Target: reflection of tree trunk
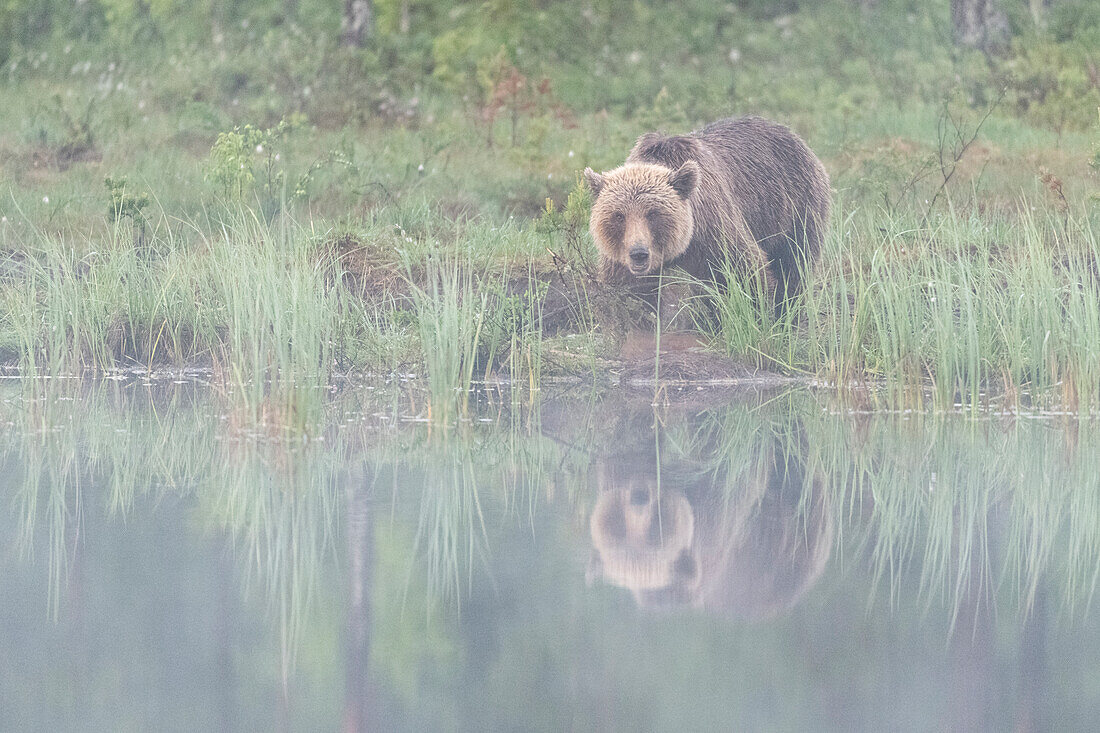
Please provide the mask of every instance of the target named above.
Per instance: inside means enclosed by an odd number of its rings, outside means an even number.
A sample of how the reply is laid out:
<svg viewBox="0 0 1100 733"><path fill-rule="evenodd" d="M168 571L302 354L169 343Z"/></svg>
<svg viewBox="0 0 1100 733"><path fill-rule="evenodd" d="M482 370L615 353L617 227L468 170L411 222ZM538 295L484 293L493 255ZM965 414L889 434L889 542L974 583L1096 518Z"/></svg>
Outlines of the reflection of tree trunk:
<svg viewBox="0 0 1100 733"><path fill-rule="evenodd" d="M61 551L69 560L62 557L55 558L60 568L56 587L51 588L57 615L55 621L65 617L68 623L69 644L72 651L69 681L71 685L75 706L72 710L89 709L97 698L93 686L88 685L86 677L81 671L93 669L92 641L96 636L92 629L86 605L87 576L88 572L86 552L81 535L83 523L79 514L72 529L63 524L65 549ZM69 718L75 730L81 722L73 718L71 711ZM95 565L93 561L93 583Z"/></svg>
<svg viewBox="0 0 1100 733"><path fill-rule="evenodd" d="M372 616L371 595L373 578L374 552L373 524L370 509L375 473L371 467L365 467L362 479L349 484L347 500L348 586L348 610L346 636L346 691L343 730L348 733L374 730L372 715L372 692L369 673Z"/></svg>
<svg viewBox="0 0 1100 733"><path fill-rule="evenodd" d="M1041 584L1036 593L1034 602L1021 631L1019 650L1019 678L1014 725L1014 731L1021 733L1051 730L1046 708L1047 692L1047 637L1048 619L1047 600L1044 586Z"/></svg>
<svg viewBox="0 0 1100 733"><path fill-rule="evenodd" d="M373 11L372 0L346 0L343 22L343 33L342 38L345 45L360 47L373 35Z"/></svg>
<svg viewBox="0 0 1100 733"><path fill-rule="evenodd" d="M1007 41L1009 33L1007 17L994 0L951 0L952 23L955 41L959 45L977 48L987 53L1001 46Z"/></svg>
<svg viewBox="0 0 1100 733"><path fill-rule="evenodd" d="M276 733L289 733L291 730L291 704L289 698L289 688L284 675L282 682L277 688L275 693L276 697L274 708L275 709L274 718L275 718L274 727Z"/></svg>
<svg viewBox="0 0 1100 733"><path fill-rule="evenodd" d="M959 605L955 628L951 642L951 681L949 721L943 730L982 730L989 727L995 680L994 636L993 617L986 594L975 588Z"/></svg>
<svg viewBox="0 0 1100 733"><path fill-rule="evenodd" d="M236 607L237 585L230 553L226 551L220 551L217 559L216 602L217 608L214 633L217 643L217 663L219 680L217 696L218 713L217 717L222 731L238 730L236 690L237 686L235 672L233 634L231 614L235 612Z"/></svg>
<svg viewBox="0 0 1100 733"><path fill-rule="evenodd" d="M995 633L991 594L985 571L986 546L976 537L971 537L966 560L962 560L962 537L967 531L967 521L956 511L953 555L965 563L963 585L958 591L962 596L958 598L950 649L950 698L947 713L950 717L940 729L956 731L984 730L989 728L996 691Z"/></svg>
<svg viewBox="0 0 1100 733"><path fill-rule="evenodd" d="M411 25L410 14L410 0L402 0L401 7L399 31L403 34L408 34Z"/></svg>

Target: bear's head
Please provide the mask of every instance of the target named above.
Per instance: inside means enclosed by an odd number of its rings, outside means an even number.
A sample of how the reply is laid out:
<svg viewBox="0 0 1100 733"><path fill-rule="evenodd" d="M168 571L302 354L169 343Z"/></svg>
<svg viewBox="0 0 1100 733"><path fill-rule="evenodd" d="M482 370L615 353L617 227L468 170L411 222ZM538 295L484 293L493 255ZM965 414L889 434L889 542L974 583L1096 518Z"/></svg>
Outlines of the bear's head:
<svg viewBox="0 0 1100 733"><path fill-rule="evenodd" d="M799 455L780 450L778 442L756 454L738 474L730 475L722 468L699 471L700 464L668 460L659 466L642 454L634 453L597 460L595 478L599 491L589 522L592 550L585 577L590 584L598 580L631 591L639 607L649 609L701 608L712 614L747 620L770 619L793 608L821 577L831 555L835 530L833 508L819 476L807 473Z"/></svg>
<svg viewBox="0 0 1100 733"><path fill-rule="evenodd" d="M614 585L632 589L635 593L682 585L692 587L698 578L697 565L692 550L695 519L690 503L682 493L674 489L660 487L656 477L637 467L603 467L601 482L604 486L589 520L593 549L587 573L589 582L599 578Z"/></svg>
<svg viewBox="0 0 1100 733"><path fill-rule="evenodd" d="M701 172L697 163L689 160L675 170L660 165L645 163L630 163L601 175L586 167L584 175L595 199L589 229L604 259L620 264L637 276L658 272L664 264L676 259L686 251L693 235L694 223L690 199L698 185Z"/></svg>

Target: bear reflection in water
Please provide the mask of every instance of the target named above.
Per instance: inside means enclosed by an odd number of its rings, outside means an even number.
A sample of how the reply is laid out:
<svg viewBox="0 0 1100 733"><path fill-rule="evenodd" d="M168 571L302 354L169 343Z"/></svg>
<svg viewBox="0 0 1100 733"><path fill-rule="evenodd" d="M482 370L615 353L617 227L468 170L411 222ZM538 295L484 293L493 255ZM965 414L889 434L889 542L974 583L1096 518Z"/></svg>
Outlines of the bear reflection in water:
<svg viewBox="0 0 1100 733"><path fill-rule="evenodd" d="M655 455L635 454L600 459L595 467L599 493L589 523L593 552L586 577L630 590L641 608L694 608L734 618L754 620L772 618L792 608L821 575L830 555L834 533L832 514L819 481L808 475L799 459L782 450L777 442L739 465L734 476L728 470L701 467L693 462L678 461L659 466Z"/></svg>

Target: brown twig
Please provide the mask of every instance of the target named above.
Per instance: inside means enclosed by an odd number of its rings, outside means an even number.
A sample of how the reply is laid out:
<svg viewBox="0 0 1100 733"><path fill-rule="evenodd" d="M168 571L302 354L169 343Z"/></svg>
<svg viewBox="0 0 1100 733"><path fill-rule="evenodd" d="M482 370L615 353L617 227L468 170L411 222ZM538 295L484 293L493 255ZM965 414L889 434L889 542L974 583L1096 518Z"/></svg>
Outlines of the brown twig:
<svg viewBox="0 0 1100 733"><path fill-rule="evenodd" d="M963 123L951 114L949 103L945 103L937 125L939 142L938 149L938 165L942 180L927 207L923 219L927 220L941 196L945 194L948 185L955 175L959 164L971 146L977 139L982 128L993 112L1001 104L1007 93L1006 86L986 110L968 138L964 132ZM948 137L952 137L949 156L947 153Z"/></svg>

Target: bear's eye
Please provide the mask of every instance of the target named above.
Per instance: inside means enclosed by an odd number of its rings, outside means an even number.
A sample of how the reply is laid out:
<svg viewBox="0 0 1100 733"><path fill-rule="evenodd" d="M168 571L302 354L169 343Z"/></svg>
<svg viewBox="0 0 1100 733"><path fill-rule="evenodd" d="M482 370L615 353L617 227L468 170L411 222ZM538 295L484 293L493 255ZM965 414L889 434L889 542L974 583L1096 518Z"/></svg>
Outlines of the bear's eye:
<svg viewBox="0 0 1100 733"><path fill-rule="evenodd" d="M615 224L621 225L625 220L625 215L621 212L615 212L612 218Z"/></svg>

